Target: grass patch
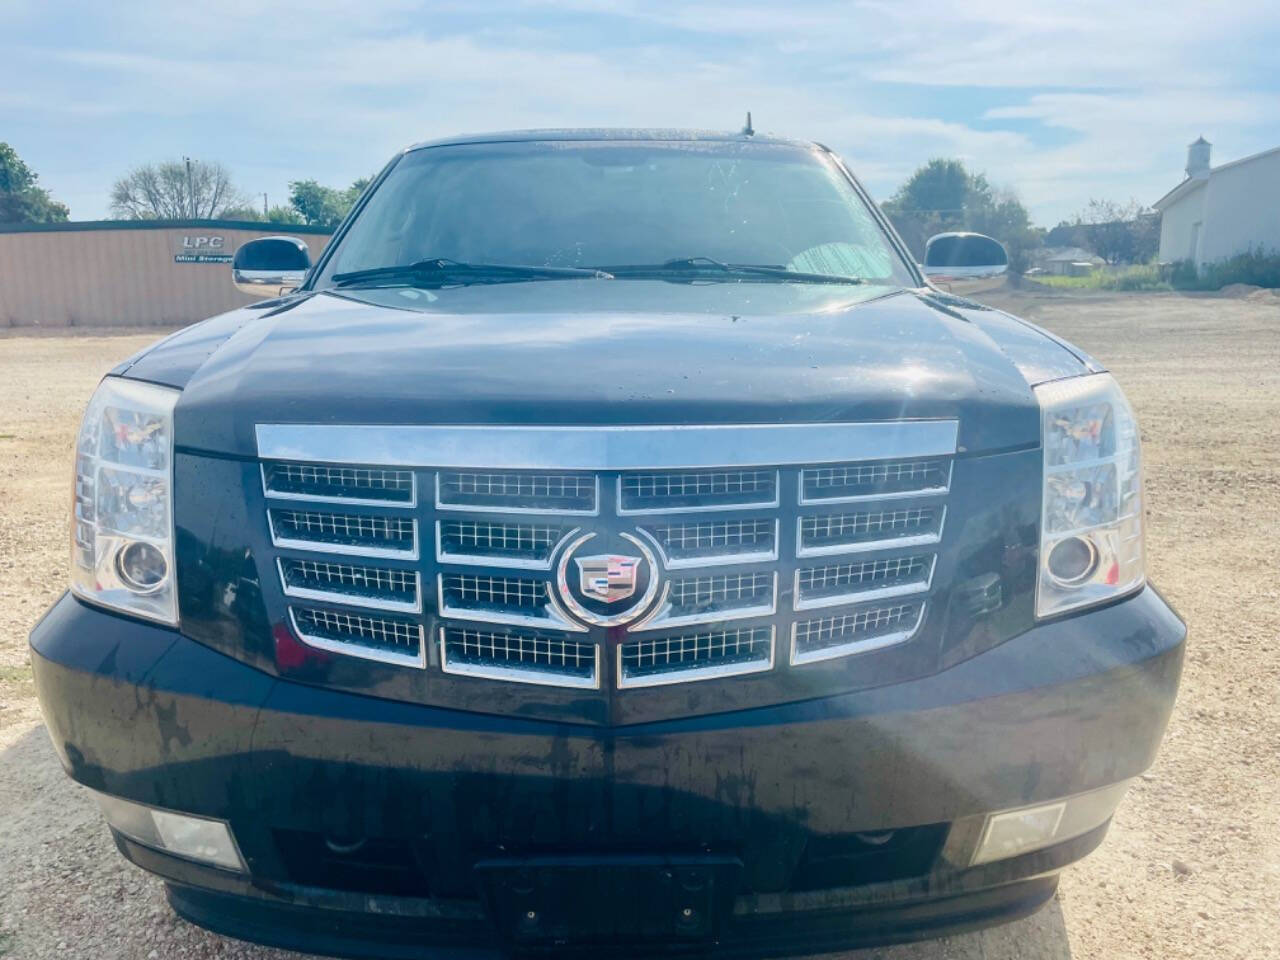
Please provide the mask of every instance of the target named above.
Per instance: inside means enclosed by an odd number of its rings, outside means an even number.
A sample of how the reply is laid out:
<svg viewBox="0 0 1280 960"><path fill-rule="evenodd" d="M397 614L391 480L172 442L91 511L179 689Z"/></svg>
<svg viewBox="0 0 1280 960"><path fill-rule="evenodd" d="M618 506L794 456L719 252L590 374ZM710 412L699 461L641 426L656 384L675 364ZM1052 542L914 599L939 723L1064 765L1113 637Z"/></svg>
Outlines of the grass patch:
<svg viewBox="0 0 1280 960"><path fill-rule="evenodd" d="M0 698L29 698L35 695L34 677L29 664L15 666L0 666Z"/></svg>
<svg viewBox="0 0 1280 960"><path fill-rule="evenodd" d="M1040 275L1033 278L1036 282L1052 288L1083 290L1106 290L1131 291L1169 290L1173 288L1168 278L1162 275L1161 268L1155 264L1146 264L1117 269L1100 269L1083 276Z"/></svg>
<svg viewBox="0 0 1280 960"><path fill-rule="evenodd" d="M1244 284L1266 288L1280 288L1280 254L1256 249L1217 262L1205 264L1197 270L1190 261L1179 261L1172 264L1145 264L1126 267L1097 269L1084 276L1039 275L1029 279L1048 288L1077 290L1146 291L1170 290L1215 291L1232 284Z"/></svg>

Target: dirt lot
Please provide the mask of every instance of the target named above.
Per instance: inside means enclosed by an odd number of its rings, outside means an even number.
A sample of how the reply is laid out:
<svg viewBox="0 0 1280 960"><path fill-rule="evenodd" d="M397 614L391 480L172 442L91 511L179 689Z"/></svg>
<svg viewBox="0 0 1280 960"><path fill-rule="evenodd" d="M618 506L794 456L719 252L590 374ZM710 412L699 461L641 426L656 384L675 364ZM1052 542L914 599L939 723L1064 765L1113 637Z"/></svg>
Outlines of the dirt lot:
<svg viewBox="0 0 1280 960"><path fill-rule="evenodd" d="M922 945L858 953L859 959L918 960L925 958L1263 958L1280 952L1280 516L1280 300L1270 297L1107 296L1000 294L986 298L1028 316L1093 352L1115 372L1139 411L1145 443L1151 576L1190 623L1192 636L1182 691L1159 762L1131 790L1101 851L1065 874L1057 900L1033 918L985 933ZM94 808L59 770L33 700L26 631L65 584L71 444L81 410L101 372L155 337L148 335L0 338L0 734L0 955L16 957L282 958L288 955L214 937L173 918L163 903L160 885L119 859Z"/></svg>

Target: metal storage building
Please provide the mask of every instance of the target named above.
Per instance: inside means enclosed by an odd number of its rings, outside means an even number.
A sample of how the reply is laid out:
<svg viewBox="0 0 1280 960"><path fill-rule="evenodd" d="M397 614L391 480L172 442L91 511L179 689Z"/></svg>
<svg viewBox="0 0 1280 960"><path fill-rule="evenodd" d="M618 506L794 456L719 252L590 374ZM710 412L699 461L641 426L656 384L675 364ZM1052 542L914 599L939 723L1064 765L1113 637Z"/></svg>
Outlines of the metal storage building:
<svg viewBox="0 0 1280 960"><path fill-rule="evenodd" d="M0 327L30 327L181 326L254 301L232 286L230 260L239 245L250 239L284 233L307 241L314 261L330 237L330 228L219 220L186 220L182 221L103 221L48 224L0 224Z"/></svg>

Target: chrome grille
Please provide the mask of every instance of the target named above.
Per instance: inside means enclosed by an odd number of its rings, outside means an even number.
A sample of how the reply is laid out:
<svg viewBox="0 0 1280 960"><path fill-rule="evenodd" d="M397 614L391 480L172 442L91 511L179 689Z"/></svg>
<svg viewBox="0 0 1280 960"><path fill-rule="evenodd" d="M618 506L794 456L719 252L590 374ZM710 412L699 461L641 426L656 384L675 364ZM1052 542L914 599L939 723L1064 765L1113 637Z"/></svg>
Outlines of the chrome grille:
<svg viewBox="0 0 1280 960"><path fill-rule="evenodd" d="M291 460L298 443L285 444L262 465L266 510L281 587L294 629L306 643L360 657L427 667L423 631L432 630L432 667L452 675L571 687L642 687L774 670L777 636L789 641L789 664L802 665L906 642L924 621L939 560L952 468L947 440L956 430L915 423L867 425L870 437L889 437L886 447L925 455L825 463L830 449L860 449L858 424L844 434L821 426L688 428L629 447L639 428L534 428L522 439L519 428L471 428L436 443L434 428L400 428L393 448L409 450L416 466L376 460L382 447L335 441L324 447L325 463ZM743 456L762 456L766 463L717 467L700 445L686 465L663 467L672 445L688 452L690 431L733 464ZM349 445L363 463L336 464L327 459ZM521 470L499 466L508 450L520 451ZM422 556L418 530L426 524L435 545ZM608 470L592 464L616 459L644 467ZM637 568L612 559L614 553L644 557ZM431 466L434 449L455 458L447 465ZM571 558L589 558L595 565L573 566ZM921 443L901 441L923 430ZM495 455L481 457L482 440Z"/></svg>
<svg viewBox="0 0 1280 960"><path fill-rule="evenodd" d="M944 492L949 484L950 461L941 459L890 461L817 467L802 470L802 502L851 500Z"/></svg>
<svg viewBox="0 0 1280 960"><path fill-rule="evenodd" d="M769 506L777 503L777 470L747 470L646 473L628 473L621 476L618 483L620 511L625 513L638 512L678 512L747 506Z"/></svg>
<svg viewBox="0 0 1280 960"><path fill-rule="evenodd" d="M416 523L412 518L400 516L380 516L271 508L269 514L273 538L276 545L310 549L323 549L329 552L417 558Z"/></svg>
<svg viewBox="0 0 1280 960"><path fill-rule="evenodd" d="M599 679L598 646L594 643L540 635L519 634L467 628L440 628L440 653L442 670L449 673L540 684L596 688Z"/></svg>
<svg viewBox="0 0 1280 960"><path fill-rule="evenodd" d="M597 484L595 476L591 474L541 472L537 473L451 471L438 474L438 507L445 509L459 509L519 512L590 514L597 510Z"/></svg>
<svg viewBox="0 0 1280 960"><path fill-rule="evenodd" d="M314 647L348 654L357 651L359 656L387 662L420 667L425 664L421 625L414 620L302 607L290 607L290 613L294 628L299 637Z"/></svg>
<svg viewBox="0 0 1280 960"><path fill-rule="evenodd" d="M375 608L415 612L421 609L419 593L419 574L415 571L325 561L281 558L278 562L285 595Z"/></svg>
<svg viewBox="0 0 1280 960"><path fill-rule="evenodd" d="M264 489L269 497L326 502L414 504L415 499L414 473L409 470L299 463L275 462L262 465Z"/></svg>
<svg viewBox="0 0 1280 960"><path fill-rule="evenodd" d="M800 664L866 652L905 641L913 635L923 614L923 603L917 602L862 608L849 613L796 622L793 627L791 664Z"/></svg>
<svg viewBox="0 0 1280 960"><path fill-rule="evenodd" d="M618 646L618 684L623 688L666 684L757 672L772 668L774 643L772 626L723 630L717 630L623 643Z"/></svg>
<svg viewBox="0 0 1280 960"><path fill-rule="evenodd" d="M496 562L501 565L542 569L549 569L552 551L570 529L559 524L471 519L437 521L437 559L448 563L487 564Z"/></svg>

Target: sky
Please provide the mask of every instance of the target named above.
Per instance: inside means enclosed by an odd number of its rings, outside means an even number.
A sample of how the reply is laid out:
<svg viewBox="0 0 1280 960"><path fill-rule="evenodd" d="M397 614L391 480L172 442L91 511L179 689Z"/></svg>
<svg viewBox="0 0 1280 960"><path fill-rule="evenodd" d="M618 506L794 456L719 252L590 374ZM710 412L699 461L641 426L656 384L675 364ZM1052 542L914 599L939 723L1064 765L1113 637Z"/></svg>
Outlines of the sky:
<svg viewBox="0 0 1280 960"><path fill-rule="evenodd" d="M1021 197L1036 223L1050 226L1082 209L1091 198L1152 203L1182 179L1187 144L1201 134L1212 142L1215 165L1280 145L1280 5L1274 0L1038 3L977 0L917 4L871 0L722 3L586 0L481 2L197 0L79 4L54 0L0 0L0 141L9 141L77 221L106 217L111 183L138 164L185 156L224 163L245 195L284 204L290 180L313 178L338 187L375 172L397 151L410 143L458 133L559 126L647 126L739 129L749 109L759 131L822 142L840 153L877 199L887 199L916 167L933 157L955 157Z"/></svg>

